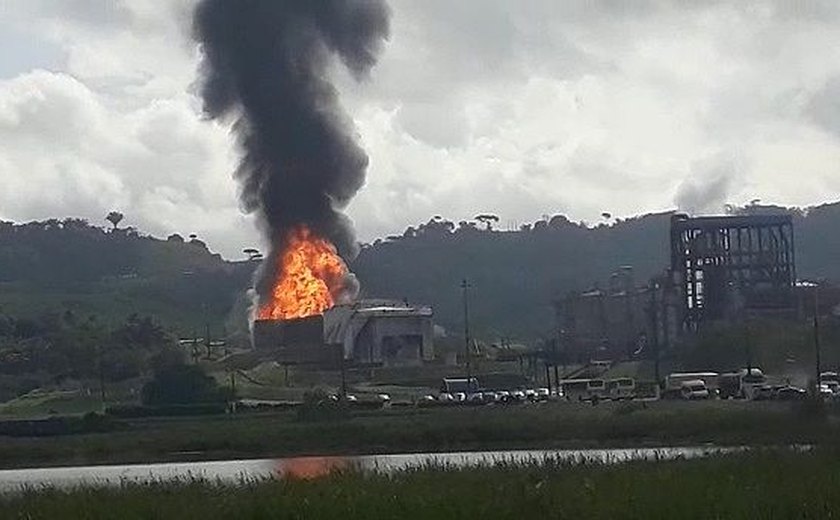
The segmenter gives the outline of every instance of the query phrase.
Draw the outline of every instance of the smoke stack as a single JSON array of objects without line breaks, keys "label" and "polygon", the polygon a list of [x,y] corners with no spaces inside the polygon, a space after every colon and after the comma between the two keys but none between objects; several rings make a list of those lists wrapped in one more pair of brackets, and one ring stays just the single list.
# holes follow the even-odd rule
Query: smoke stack
[{"label": "smoke stack", "polygon": [[364,182],[368,158],[357,142],[352,122],[340,106],[338,93],[327,73],[332,59],[338,58],[358,80],[365,77],[374,64],[389,31],[389,9],[383,0],[201,0],[194,11],[194,36],[202,51],[199,86],[205,114],[211,119],[231,122],[242,156],[234,175],[239,182],[241,203],[245,211],[257,215],[260,228],[271,248],[256,276],[255,287],[260,301],[269,296],[279,259],[291,232],[302,225],[334,244],[344,259],[356,255],[356,244],[352,224],[342,211]]}]

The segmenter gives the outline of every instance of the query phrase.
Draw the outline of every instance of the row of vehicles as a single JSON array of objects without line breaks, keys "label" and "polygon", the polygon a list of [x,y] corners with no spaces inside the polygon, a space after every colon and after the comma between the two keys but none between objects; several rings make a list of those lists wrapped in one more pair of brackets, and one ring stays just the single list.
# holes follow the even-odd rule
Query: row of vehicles
[{"label": "row of vehicles", "polygon": [[[553,390],[546,388],[519,390],[481,390],[476,378],[445,378],[439,397],[434,399],[441,402],[475,404],[519,402],[558,399],[595,402],[602,400],[658,399],[663,398],[692,400],[711,399],[780,400],[803,400],[808,393],[803,389],[789,384],[771,385],[762,370],[756,366],[725,373],[711,372],[681,372],[669,374],[660,385],[653,382],[641,383],[630,377],[573,379],[561,380],[558,388]],[[835,372],[822,372],[820,378],[820,393],[826,399],[840,400],[840,375]]]},{"label": "row of vehicles", "polygon": [[430,402],[434,401],[445,404],[471,404],[475,405],[482,404],[502,404],[545,401],[552,397],[556,397],[556,393],[552,394],[548,388],[538,388],[534,389],[479,391],[470,393],[460,392],[441,392],[437,397],[433,396],[426,396],[425,401]]},{"label": "row of vehicles", "polygon": [[634,379],[629,377],[611,379],[575,379],[561,380],[559,388],[553,389],[543,388],[511,390],[479,390],[478,381],[467,382],[466,378],[450,378],[444,379],[440,394],[435,398],[438,402],[476,404],[521,402],[530,401],[543,401],[551,399],[562,399],[578,401],[617,400],[633,399],[639,397],[639,389]]},{"label": "row of vehicles", "polygon": [[[751,367],[728,373],[707,372],[685,373],[674,373],[666,377],[663,396],[687,399],[706,399],[710,398],[760,400],[802,400],[807,398],[808,393],[805,389],[789,384],[770,384],[766,376],[759,368]],[[826,400],[840,400],[840,375],[835,372],[821,372],[820,377],[820,396]]]},{"label": "row of vehicles", "polygon": [[665,379],[663,397],[670,398],[695,399],[705,399],[718,397],[722,399],[754,399],[761,388],[767,386],[767,378],[760,368],[751,367],[728,373],[708,372],[690,372],[669,374]]}]

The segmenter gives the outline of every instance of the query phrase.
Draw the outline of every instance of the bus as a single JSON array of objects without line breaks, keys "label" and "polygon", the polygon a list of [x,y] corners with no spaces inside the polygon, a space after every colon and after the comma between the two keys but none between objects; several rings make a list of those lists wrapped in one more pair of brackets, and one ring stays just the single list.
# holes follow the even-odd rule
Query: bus
[{"label": "bus", "polygon": [[607,393],[606,382],[602,379],[572,379],[568,380],[564,380],[560,382],[563,393],[567,400],[577,400],[581,401],[602,399],[608,397]]},{"label": "bus", "polygon": [[608,380],[606,383],[606,391],[610,399],[615,400],[633,399],[635,396],[635,379],[628,377],[624,377]]},{"label": "bus", "polygon": [[462,393],[468,395],[475,393],[479,390],[479,384],[477,378],[473,377],[468,379],[464,377],[460,378],[443,378],[440,392],[449,394]]}]

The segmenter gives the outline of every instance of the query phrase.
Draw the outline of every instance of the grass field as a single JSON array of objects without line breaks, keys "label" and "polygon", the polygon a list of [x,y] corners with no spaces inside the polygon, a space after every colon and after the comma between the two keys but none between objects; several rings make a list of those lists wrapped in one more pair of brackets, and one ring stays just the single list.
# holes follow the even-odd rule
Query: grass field
[{"label": "grass field", "polygon": [[810,443],[833,444],[840,435],[840,421],[832,413],[825,417],[808,414],[785,403],[763,402],[660,402],[643,405],[639,403],[604,403],[598,406],[552,403],[505,407],[422,409],[360,410],[341,415],[302,420],[295,412],[246,414],[182,418],[125,420],[117,423],[112,432],[40,437],[4,437],[0,443],[0,467],[18,467],[42,465],[268,457],[308,454],[350,454],[528,448],[619,447],[676,445],[715,443],[721,445],[780,445]]},{"label": "grass field", "polygon": [[771,451],[712,456],[706,459],[577,465],[549,460],[527,464],[464,469],[428,467],[388,475],[347,472],[311,480],[292,479],[245,482],[234,485],[196,481],[175,483],[129,484],[110,489],[36,490],[0,498],[0,516],[7,518],[45,519],[60,518],[178,518],[182,519],[263,518],[420,519],[520,519],[524,518],[591,519],[687,519],[833,518],[840,509],[840,459],[835,451],[813,450],[809,452]]}]

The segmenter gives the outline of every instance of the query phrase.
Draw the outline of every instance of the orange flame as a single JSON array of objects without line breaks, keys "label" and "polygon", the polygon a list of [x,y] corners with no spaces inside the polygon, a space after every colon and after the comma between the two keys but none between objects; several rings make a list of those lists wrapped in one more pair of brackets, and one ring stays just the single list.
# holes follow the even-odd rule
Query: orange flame
[{"label": "orange flame", "polygon": [[348,271],[346,266],[332,243],[315,235],[308,227],[301,225],[290,231],[285,244],[285,249],[279,252],[278,269],[270,299],[261,303],[258,313],[258,319],[294,319],[323,314],[328,309],[334,306],[336,298],[343,288],[343,284]]}]

